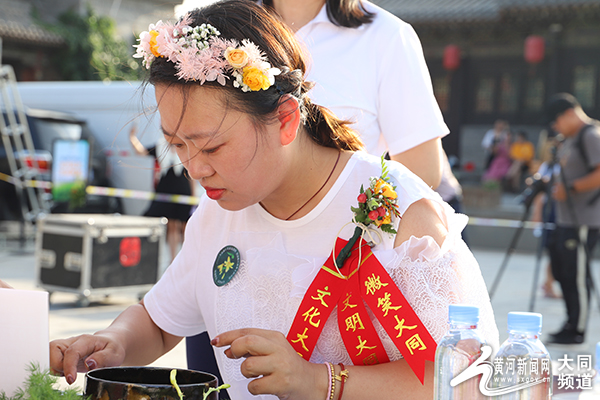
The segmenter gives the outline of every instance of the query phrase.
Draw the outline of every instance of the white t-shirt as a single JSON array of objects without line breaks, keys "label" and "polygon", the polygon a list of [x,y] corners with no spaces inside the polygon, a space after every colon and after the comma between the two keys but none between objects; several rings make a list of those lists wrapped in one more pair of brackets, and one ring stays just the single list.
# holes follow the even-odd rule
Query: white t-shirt
[{"label": "white t-shirt", "polygon": [[329,108],[339,117],[356,122],[352,127],[358,131],[366,146],[367,152],[379,156],[389,149],[390,154],[398,154],[434,138],[446,136],[449,132],[433,94],[432,84],[419,39],[411,26],[390,13],[368,2],[363,1],[366,10],[375,14],[373,22],[357,28],[339,27],[329,21],[325,5],[313,20],[297,31],[296,36],[308,49],[308,79],[316,83],[309,95],[315,103]]},{"label": "white t-shirt", "polygon": [[[348,240],[353,231],[351,206],[356,206],[360,186],[369,184],[369,177],[381,175],[380,159],[360,152],[354,154],[322,201],[309,213],[298,220],[286,221],[275,218],[257,204],[236,212],[224,210],[216,202],[204,197],[187,225],[185,242],[179,254],[160,280],[144,298],[145,306],[154,322],[168,333],[179,336],[190,336],[200,333],[203,327],[199,322],[203,317],[210,338],[228,330],[251,327],[274,330],[287,334],[305,292],[330,253],[337,236]],[[438,341],[448,328],[447,321],[448,304],[460,302],[480,305],[484,336],[497,349],[498,335],[486,288],[477,263],[460,237],[460,232],[466,223],[466,217],[453,212],[424,182],[399,163],[389,161],[389,174],[397,188],[400,211],[403,215],[409,205],[422,198],[429,198],[444,205],[443,219],[451,232],[441,248],[430,238],[411,239],[394,250],[394,237],[383,234],[380,243],[373,249],[375,254],[417,313],[434,338]],[[327,321],[311,358],[312,362],[352,363],[345,349],[337,324],[337,314],[335,310]],[[239,373],[242,360],[228,360],[223,353],[224,349],[216,349],[215,353],[224,382],[233,385],[228,391],[233,399],[275,399],[274,395],[253,397],[247,390],[248,380]],[[213,265],[219,251],[230,244],[239,250],[242,261],[237,274],[225,286],[217,287],[212,278]],[[379,323],[373,322],[392,361],[402,357]]]}]

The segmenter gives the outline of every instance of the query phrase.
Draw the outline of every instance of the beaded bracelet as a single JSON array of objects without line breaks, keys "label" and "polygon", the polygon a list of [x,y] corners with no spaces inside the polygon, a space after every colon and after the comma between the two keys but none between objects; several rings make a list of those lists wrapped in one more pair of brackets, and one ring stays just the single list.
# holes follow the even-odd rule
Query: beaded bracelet
[{"label": "beaded bracelet", "polygon": [[335,379],[341,382],[339,395],[338,400],[341,400],[342,398],[344,387],[345,381],[348,379],[349,375],[349,371],[345,368],[343,363],[341,363],[337,364],[341,367],[341,371],[339,375],[334,375]]},{"label": "beaded bracelet", "polygon": [[333,382],[332,375],[331,364],[326,362],[324,364],[326,365],[328,372],[328,386],[326,400],[330,400],[329,399],[331,395],[332,387],[332,380]]},{"label": "beaded bracelet", "polygon": [[330,392],[329,396],[329,400],[333,400],[334,399],[335,391],[335,384],[336,386],[335,379],[335,370],[333,364],[329,362],[325,363],[327,364],[329,372],[329,376],[330,384],[329,388]]}]

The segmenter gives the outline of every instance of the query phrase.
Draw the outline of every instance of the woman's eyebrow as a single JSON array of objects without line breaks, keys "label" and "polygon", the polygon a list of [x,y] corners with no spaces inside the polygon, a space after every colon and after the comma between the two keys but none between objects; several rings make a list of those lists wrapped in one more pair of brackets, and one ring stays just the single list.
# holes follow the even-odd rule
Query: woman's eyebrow
[{"label": "woman's eyebrow", "polygon": [[[211,137],[215,134],[212,132],[196,132],[189,135],[183,135],[184,138],[188,140],[202,139]],[[160,128],[163,134],[168,137],[173,137],[176,135],[166,130],[161,126]]]}]

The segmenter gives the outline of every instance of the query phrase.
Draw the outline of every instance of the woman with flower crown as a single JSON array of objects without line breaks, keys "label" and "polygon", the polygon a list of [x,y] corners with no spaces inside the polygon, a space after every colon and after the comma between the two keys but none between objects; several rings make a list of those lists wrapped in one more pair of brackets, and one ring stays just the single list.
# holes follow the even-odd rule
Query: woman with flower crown
[{"label": "woman with flower crown", "polygon": [[344,400],[371,398],[398,399],[410,392],[410,399],[431,399],[433,387],[432,350],[447,328],[447,306],[453,302],[477,303],[481,308],[483,332],[493,343],[495,328],[491,307],[478,265],[459,235],[466,217],[455,214],[441,198],[401,164],[364,154],[360,139],[346,124],[306,96],[311,84],[304,80],[305,66],[301,50],[290,31],[261,7],[247,0],[227,0],[192,12],[176,24],[159,22],[141,35],[137,54],[150,71],[149,81],[154,87],[164,135],[172,143],[190,176],[200,182],[207,192],[187,225],[185,244],[167,271],[142,302],[127,309],[105,331],[51,342],[51,368],[73,382],[76,372],[107,366],[148,364],[175,346],[183,337],[200,333],[205,323],[217,352],[219,367],[232,399],[270,398]]}]

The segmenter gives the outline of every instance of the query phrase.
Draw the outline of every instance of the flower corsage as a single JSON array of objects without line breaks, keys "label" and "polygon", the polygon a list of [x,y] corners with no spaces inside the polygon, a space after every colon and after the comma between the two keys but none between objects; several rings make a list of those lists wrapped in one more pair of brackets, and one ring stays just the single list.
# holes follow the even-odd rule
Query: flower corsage
[{"label": "flower corsage", "polygon": [[398,209],[396,188],[391,182],[388,175],[388,170],[382,155],[381,161],[382,169],[382,173],[379,178],[371,177],[369,187],[365,190],[364,185],[361,185],[360,192],[357,198],[358,206],[350,208],[354,214],[353,222],[357,225],[352,237],[336,258],[336,265],[341,268],[349,254],[351,249],[359,237],[363,236],[370,224],[374,224],[384,232],[393,235],[397,233],[393,226],[393,217],[401,217]]}]

